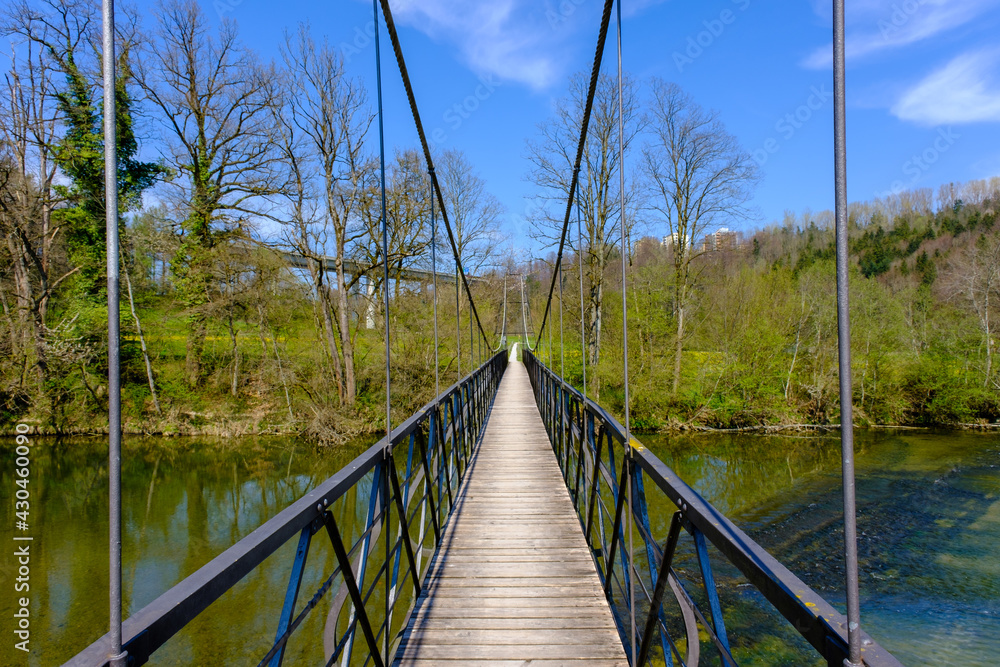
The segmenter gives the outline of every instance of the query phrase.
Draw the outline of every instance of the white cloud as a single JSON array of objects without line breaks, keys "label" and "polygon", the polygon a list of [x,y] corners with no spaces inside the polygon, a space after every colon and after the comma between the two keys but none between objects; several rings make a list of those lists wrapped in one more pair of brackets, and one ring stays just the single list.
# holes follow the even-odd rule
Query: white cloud
[{"label": "white cloud", "polygon": [[[454,44],[468,66],[480,75],[493,75],[505,80],[523,83],[536,90],[546,89],[565,76],[568,70],[588,68],[602,5],[585,0],[493,0],[489,2],[462,0],[398,0],[393,7],[394,16],[398,21],[412,26],[436,40]],[[622,7],[626,16],[631,17],[668,0],[633,0]],[[586,35],[583,60],[579,60],[581,52],[577,41]]]},{"label": "white cloud", "polygon": [[905,93],[890,110],[899,119],[926,125],[942,125],[981,122],[1000,122],[1000,87],[991,75],[1000,60],[1000,50],[992,49],[963,54],[929,75]]},{"label": "white cloud", "polygon": [[[865,57],[882,51],[904,47],[930,38],[969,23],[981,15],[987,10],[1000,4],[1000,0],[910,0],[906,2],[899,0],[859,0],[849,4],[849,23],[846,44],[846,53],[849,61]],[[812,69],[829,69],[832,63],[832,43],[816,50],[803,60],[803,66]],[[818,4],[814,3],[814,10],[826,20],[830,21],[829,2]]]},{"label": "white cloud", "polygon": [[[534,89],[543,89],[552,84],[561,73],[563,59],[557,46],[566,37],[559,28],[576,16],[560,14],[557,6],[549,17],[539,10],[537,4],[526,0],[496,0],[486,3],[463,0],[407,0],[398,3],[394,11],[395,18],[414,27],[435,39],[455,44],[468,65],[479,74],[489,74],[526,84]],[[574,5],[574,14],[583,14],[583,8]]]}]

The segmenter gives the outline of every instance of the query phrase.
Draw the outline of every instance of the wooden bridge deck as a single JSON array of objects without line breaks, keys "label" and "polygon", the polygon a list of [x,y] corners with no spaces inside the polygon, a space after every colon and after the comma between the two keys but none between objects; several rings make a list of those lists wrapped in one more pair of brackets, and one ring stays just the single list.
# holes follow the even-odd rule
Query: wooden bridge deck
[{"label": "wooden bridge deck", "polygon": [[626,667],[627,660],[593,562],[534,401],[526,369],[520,362],[511,361],[502,381],[483,440],[445,530],[442,543],[396,657],[394,665],[420,667],[433,665],[557,667],[571,663],[585,667]]}]

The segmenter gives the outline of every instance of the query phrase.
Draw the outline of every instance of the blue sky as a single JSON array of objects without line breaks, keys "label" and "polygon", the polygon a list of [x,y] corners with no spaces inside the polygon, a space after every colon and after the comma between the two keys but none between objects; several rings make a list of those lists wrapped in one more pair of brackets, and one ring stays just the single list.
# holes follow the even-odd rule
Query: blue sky
[{"label": "blue sky", "polygon": [[[624,68],[645,83],[652,75],[675,81],[705,107],[717,110],[729,130],[756,155],[765,175],[753,202],[761,216],[749,228],[781,219],[784,211],[825,210],[833,205],[831,1],[766,2],[762,0],[624,0]],[[1000,0],[848,0],[849,199],[866,200],[893,189],[924,187],[1000,175],[1000,49],[995,38],[1000,22]],[[546,119],[572,73],[590,69],[601,7],[599,0],[395,0],[393,9],[425,126],[440,148],[463,149],[508,209],[508,231],[518,243],[529,244],[524,216],[532,186],[526,180],[525,140],[535,135],[537,123]],[[320,3],[303,0],[203,0],[207,14],[235,19],[245,40],[267,58],[275,57],[284,31],[304,20],[343,51],[353,72],[374,84],[374,50],[371,39],[372,4],[353,0]],[[416,145],[416,137],[399,76],[383,31],[383,73],[388,146]],[[613,32],[605,58],[605,71],[614,71]]]}]

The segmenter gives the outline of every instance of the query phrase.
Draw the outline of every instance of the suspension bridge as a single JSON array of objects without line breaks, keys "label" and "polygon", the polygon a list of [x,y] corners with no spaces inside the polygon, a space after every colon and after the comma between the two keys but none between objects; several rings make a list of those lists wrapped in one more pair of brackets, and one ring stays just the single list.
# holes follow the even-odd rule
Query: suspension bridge
[{"label": "suspension bridge", "polygon": [[[768,613],[778,614],[827,665],[891,667],[900,663],[860,628],[853,487],[848,330],[840,328],[845,502],[846,617],[811,589],[698,494],[632,436],[629,424],[627,336],[624,354],[625,424],[587,397],[585,361],[582,392],[552,370],[534,352],[543,335],[553,336],[555,303],[562,337],[562,264],[598,75],[615,2],[605,2],[560,242],[544,313],[533,347],[522,278],[504,288],[504,311],[499,337],[486,335],[465,273],[434,168],[388,1],[379,2],[423,149],[431,184],[469,307],[470,343],[492,352],[460,382],[441,391],[435,358],[436,398],[395,428],[391,419],[391,357],[386,324],[386,436],[344,468],[128,619],[121,619],[120,399],[117,381],[117,222],[114,123],[105,123],[108,178],[109,290],[111,369],[111,631],[66,663],[73,666],[142,665],[201,614],[213,614],[213,603],[288,544],[287,584],[270,649],[258,656],[233,656],[238,662],[279,667],[295,643],[313,647],[327,665],[535,665],[697,665],[708,661],[735,666],[734,649],[761,638],[736,635],[715,581],[722,563],[754,587]],[[834,0],[834,35],[839,315],[847,322],[843,0]],[[113,4],[104,0],[105,110],[114,118]],[[509,292],[516,291],[525,345],[506,348]],[[326,614],[322,637],[296,633],[311,614]],[[327,565],[316,588],[301,596],[309,564]],[[376,31],[379,132],[382,128],[380,50]],[[694,568],[677,568],[679,552],[693,553]],[[618,77],[621,82],[621,9],[618,5]],[[625,287],[626,234],[622,233],[622,291]],[[388,257],[383,210],[382,257]],[[423,278],[438,279],[436,258],[431,269]],[[386,288],[383,314],[388,319],[391,306]],[[438,335],[436,288],[433,331]],[[381,151],[384,207],[384,147]]]}]

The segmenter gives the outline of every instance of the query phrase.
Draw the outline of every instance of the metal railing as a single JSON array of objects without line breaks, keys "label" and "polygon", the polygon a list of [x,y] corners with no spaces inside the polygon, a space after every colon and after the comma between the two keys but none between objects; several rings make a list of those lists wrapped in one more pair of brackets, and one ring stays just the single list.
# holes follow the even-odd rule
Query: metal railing
[{"label": "metal railing", "polygon": [[[291,634],[330,591],[334,591],[327,623],[326,664],[389,666],[426,577],[431,558],[440,541],[442,528],[455,502],[475,446],[484,428],[509,357],[504,349],[469,376],[441,394],[396,429],[333,476],[128,619],[122,628],[129,665],[142,665],[159,648],[283,545],[298,537],[282,611],[276,622],[276,637],[271,649],[259,658],[259,666],[280,667]],[[305,605],[297,605],[307,557],[317,532],[325,532],[335,553],[334,566]],[[106,635],[70,660],[66,665],[91,667],[109,664],[110,635]],[[363,520],[351,526],[347,520],[366,507]]]},{"label": "metal railing", "polygon": [[[716,654],[723,665],[735,665],[723,611],[715,583],[708,544],[737,569],[831,666],[841,667],[848,654],[846,618],[714,508],[634,438],[626,449],[624,428],[608,412],[578,392],[526,350],[522,353],[538,406],[589,544],[631,665],[641,666],[653,661],[667,665],[698,665],[702,648],[699,631],[708,636],[707,649]],[[674,567],[682,529],[691,537],[704,595],[690,592]],[[902,667],[898,661],[868,636],[863,637],[863,662],[871,667]],[[655,535],[650,522],[650,505],[660,508],[653,516],[659,520],[671,515],[666,535]],[[636,537],[634,551],[628,551],[629,527]],[[677,608],[665,602],[668,587]],[[648,503],[646,488],[656,496]],[[709,609],[704,614],[695,597]],[[631,504],[625,501],[631,488]]]}]

